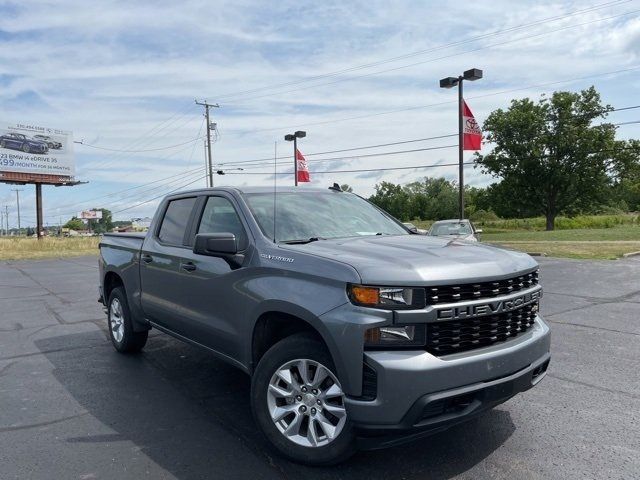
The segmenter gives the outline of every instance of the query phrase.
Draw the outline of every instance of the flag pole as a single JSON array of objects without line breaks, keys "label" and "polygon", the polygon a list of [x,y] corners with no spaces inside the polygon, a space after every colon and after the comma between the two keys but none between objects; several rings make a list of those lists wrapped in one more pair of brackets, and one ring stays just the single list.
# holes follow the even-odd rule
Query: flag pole
[{"label": "flag pole", "polygon": [[298,137],[294,136],[293,145],[294,143],[294,181],[295,181],[294,185],[298,187],[298,177],[297,156],[297,138]]},{"label": "flag pole", "polygon": [[459,148],[459,219],[464,220],[464,179],[463,177],[464,173],[463,169],[464,151],[463,104],[463,76],[458,77],[458,104]]}]

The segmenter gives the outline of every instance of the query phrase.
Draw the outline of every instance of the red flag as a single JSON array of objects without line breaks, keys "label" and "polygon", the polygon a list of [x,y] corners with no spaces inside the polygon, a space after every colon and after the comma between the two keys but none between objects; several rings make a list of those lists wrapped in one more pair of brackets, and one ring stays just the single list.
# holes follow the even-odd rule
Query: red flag
[{"label": "red flag", "polygon": [[310,182],[310,175],[307,164],[306,160],[299,150],[296,149],[297,176],[297,182]]},{"label": "red flag", "polygon": [[463,100],[463,150],[481,150],[482,138],[482,132],[465,100]]}]

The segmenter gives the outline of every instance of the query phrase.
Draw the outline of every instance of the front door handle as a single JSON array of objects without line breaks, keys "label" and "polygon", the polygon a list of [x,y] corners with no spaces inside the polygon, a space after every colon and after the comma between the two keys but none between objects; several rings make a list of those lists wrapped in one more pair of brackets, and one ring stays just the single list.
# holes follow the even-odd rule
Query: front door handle
[{"label": "front door handle", "polygon": [[197,267],[196,266],[194,263],[190,262],[185,262],[187,263],[181,263],[180,266],[183,270],[190,272],[195,271]]},{"label": "front door handle", "polygon": [[142,254],[141,256],[141,260],[145,263],[147,264],[152,262],[153,260],[152,256],[148,254]]}]

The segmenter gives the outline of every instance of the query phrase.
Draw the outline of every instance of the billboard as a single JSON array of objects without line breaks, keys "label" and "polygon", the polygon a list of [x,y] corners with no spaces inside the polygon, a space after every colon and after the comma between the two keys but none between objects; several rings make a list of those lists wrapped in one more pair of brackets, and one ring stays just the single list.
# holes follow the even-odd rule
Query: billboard
[{"label": "billboard", "polygon": [[102,219],[102,210],[88,210],[80,212],[78,218],[87,220],[98,219]]},{"label": "billboard", "polygon": [[71,177],[75,176],[75,160],[73,150],[73,137],[71,132],[27,123],[17,123],[13,124],[0,122],[0,172],[24,174],[55,175]]}]

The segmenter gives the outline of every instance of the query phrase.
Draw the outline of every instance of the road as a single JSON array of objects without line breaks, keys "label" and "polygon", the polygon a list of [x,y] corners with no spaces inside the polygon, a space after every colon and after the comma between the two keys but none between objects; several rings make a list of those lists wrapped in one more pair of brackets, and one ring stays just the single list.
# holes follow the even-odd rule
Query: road
[{"label": "road", "polygon": [[207,353],[154,331],[143,354],[127,357],[114,352],[107,339],[105,316],[97,302],[97,265],[94,257],[0,263],[0,478],[6,479],[368,479],[625,479],[640,479],[640,260],[588,261],[541,259],[541,280],[545,288],[542,311],[552,328],[553,357],[549,373],[539,385],[476,420],[418,442],[386,450],[360,453],[343,465],[329,468],[309,468],[293,464],[273,455],[255,429],[249,407],[249,378]]}]

